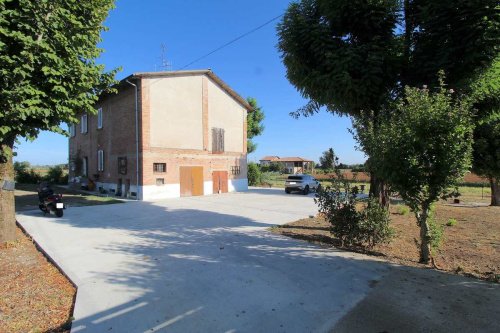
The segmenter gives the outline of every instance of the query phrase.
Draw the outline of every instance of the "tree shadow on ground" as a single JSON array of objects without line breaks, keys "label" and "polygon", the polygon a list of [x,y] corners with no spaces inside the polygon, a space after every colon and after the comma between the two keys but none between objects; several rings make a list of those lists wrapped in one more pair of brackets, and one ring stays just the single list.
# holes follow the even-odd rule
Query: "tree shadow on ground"
[{"label": "tree shadow on ground", "polygon": [[[212,211],[208,205],[206,209],[192,209],[187,199],[170,206],[168,202],[151,203],[137,202],[122,205],[117,209],[101,206],[92,207],[92,214],[84,208],[75,209],[60,220],[50,221],[73,248],[63,247],[57,250],[71,257],[71,272],[78,272],[79,294],[103,293],[102,298],[87,299],[85,304],[77,302],[72,332],[151,332],[167,330],[177,332],[216,331],[280,331],[297,332],[329,330],[359,304],[370,298],[388,280],[382,297],[374,297],[369,309],[376,320],[379,307],[389,322],[393,316],[403,326],[405,318],[412,318],[413,331],[434,330],[445,327],[462,331],[476,331],[475,327],[500,329],[500,319],[494,314],[500,306],[500,286],[430,270],[401,267],[343,251],[323,248],[270,233],[265,229],[270,225],[243,216]],[[83,258],[81,250],[93,253],[90,259]],[[77,247],[89,237],[83,248]],[[401,280],[400,284],[391,283],[396,278]],[[359,325],[371,327],[368,321]],[[390,307],[385,303],[387,299],[391,301]],[[77,314],[79,304],[82,312]]]}]

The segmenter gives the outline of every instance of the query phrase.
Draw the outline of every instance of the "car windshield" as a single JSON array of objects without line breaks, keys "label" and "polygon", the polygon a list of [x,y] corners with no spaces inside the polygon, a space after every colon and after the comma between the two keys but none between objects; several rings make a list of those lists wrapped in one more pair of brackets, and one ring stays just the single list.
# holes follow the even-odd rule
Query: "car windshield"
[{"label": "car windshield", "polygon": [[288,180],[301,180],[304,178],[301,176],[288,176]]}]

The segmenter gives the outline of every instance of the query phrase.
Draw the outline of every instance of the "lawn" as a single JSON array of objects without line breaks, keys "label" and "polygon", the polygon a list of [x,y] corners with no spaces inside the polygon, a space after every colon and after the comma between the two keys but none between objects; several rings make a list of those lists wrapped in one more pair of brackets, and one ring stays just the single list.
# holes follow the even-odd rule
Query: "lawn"
[{"label": "lawn", "polygon": [[[115,199],[112,197],[107,197],[85,194],[69,189],[63,187],[53,186],[53,192],[63,194],[63,202],[69,207],[74,207],[96,205],[108,204],[123,203],[123,201]],[[23,211],[27,210],[38,209],[38,205],[37,184],[16,184],[15,197],[16,211]]]},{"label": "lawn", "polygon": [[[500,207],[492,207],[481,205],[455,205],[448,202],[441,202],[436,207],[436,216],[438,223],[444,226],[444,239],[441,245],[434,255],[434,259],[437,266],[444,271],[472,276],[487,280],[499,282],[500,278],[500,225],[498,216],[500,216]],[[423,267],[418,263],[419,255],[418,251],[419,231],[414,215],[410,212],[403,215],[401,205],[391,205],[390,211],[391,225],[395,231],[395,236],[391,243],[377,246],[369,254],[378,256],[392,262],[399,264]],[[276,233],[328,246],[339,246],[339,243],[329,230],[330,224],[321,217],[315,217],[297,221],[281,226],[274,227],[270,230]],[[475,202],[479,193],[471,193],[471,197]],[[457,221],[455,225],[447,225],[451,218]]]}]

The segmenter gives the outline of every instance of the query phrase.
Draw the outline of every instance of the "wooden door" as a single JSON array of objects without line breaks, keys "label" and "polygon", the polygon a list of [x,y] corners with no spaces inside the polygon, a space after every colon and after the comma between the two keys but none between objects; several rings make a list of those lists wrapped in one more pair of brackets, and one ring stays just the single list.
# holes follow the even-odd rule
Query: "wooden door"
[{"label": "wooden door", "polygon": [[213,171],[212,175],[213,185],[213,192],[214,194],[221,193],[227,193],[228,191],[228,172],[226,171]]},{"label": "wooden door", "polygon": [[203,167],[180,167],[180,196],[198,196],[204,194],[203,187]]}]

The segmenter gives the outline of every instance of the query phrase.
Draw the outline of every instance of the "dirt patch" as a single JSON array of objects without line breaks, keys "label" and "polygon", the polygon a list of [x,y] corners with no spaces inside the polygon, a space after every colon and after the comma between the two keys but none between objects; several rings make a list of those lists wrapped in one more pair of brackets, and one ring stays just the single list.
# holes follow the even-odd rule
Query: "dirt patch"
[{"label": "dirt patch", "polygon": [[69,332],[70,317],[72,313],[73,303],[76,290],[72,284],[37,250],[34,244],[21,230],[17,229],[18,241],[0,246],[0,265],[1,269],[0,280],[0,332]]},{"label": "dirt patch", "polygon": [[[436,206],[436,217],[439,223],[444,225],[444,240],[434,256],[435,262],[440,269],[450,272],[468,275],[497,282],[500,277],[500,225],[499,221],[500,207],[494,207],[474,205],[465,205],[461,206],[442,203]],[[389,261],[405,265],[420,267],[425,266],[418,263],[419,257],[418,247],[419,241],[419,230],[414,215],[410,213],[405,215],[398,214],[399,209],[398,205],[391,205],[391,225],[395,231],[395,236],[390,244],[378,245],[368,254],[384,256]],[[281,226],[273,227],[272,232],[329,246],[339,246],[339,242],[330,232],[329,223],[322,218],[316,217],[297,221]],[[450,226],[446,225],[449,219],[457,219],[456,225]]]}]

